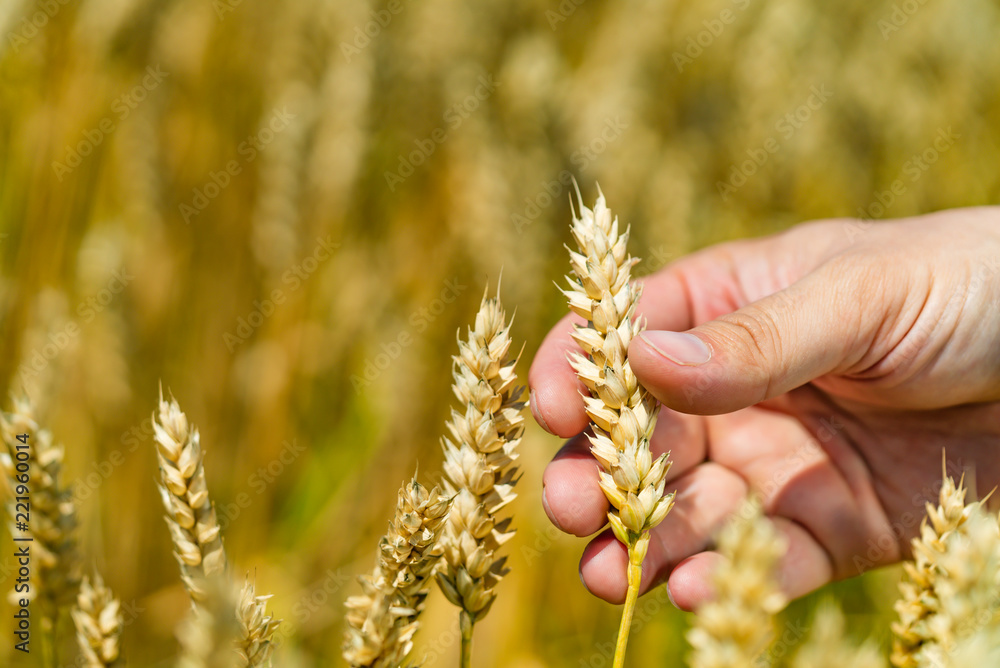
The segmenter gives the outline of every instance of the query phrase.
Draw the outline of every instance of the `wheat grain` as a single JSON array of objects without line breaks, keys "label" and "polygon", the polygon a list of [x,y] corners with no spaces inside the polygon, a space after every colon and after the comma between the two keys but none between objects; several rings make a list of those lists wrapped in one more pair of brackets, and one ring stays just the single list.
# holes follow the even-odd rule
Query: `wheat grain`
[{"label": "wheat grain", "polygon": [[449,508],[449,498],[441,494],[439,488],[428,490],[419,483],[415,476],[399,490],[395,514],[386,535],[381,538],[375,568],[372,574],[360,578],[364,594],[350,597],[346,602],[348,627],[343,648],[343,657],[352,667],[395,668],[400,665],[412,649],[412,638],[418,627],[418,619],[428,592],[429,580],[442,552],[439,542]]},{"label": "wheat grain", "polygon": [[247,577],[240,595],[239,606],[237,614],[241,634],[237,647],[239,658],[239,666],[249,668],[262,668],[269,665],[274,649],[273,637],[281,622],[268,615],[266,609],[267,602],[273,595],[257,596],[255,592],[255,585]]},{"label": "wheat grain", "polygon": [[[0,456],[0,464],[4,471],[9,493],[7,505],[12,536],[30,538],[33,569],[28,591],[9,594],[12,600],[24,598],[38,602],[47,633],[52,631],[61,608],[71,603],[79,585],[81,567],[76,538],[77,512],[70,488],[62,484],[63,446],[54,444],[51,432],[41,428],[36,420],[33,405],[27,397],[14,398],[12,411],[0,417],[0,427],[5,447]],[[26,528],[15,525],[16,506],[14,496],[24,496],[24,490],[29,494],[30,520]],[[27,465],[27,473],[18,468],[18,464]],[[19,440],[18,435],[26,435],[25,443]]]},{"label": "wheat grain", "polygon": [[724,528],[717,539],[718,549],[723,558],[712,578],[715,591],[714,598],[698,608],[693,627],[686,635],[693,648],[689,665],[693,668],[727,668],[752,665],[767,647],[773,634],[774,615],[784,607],[786,601],[776,582],[774,570],[785,551],[785,542],[772,525],[762,514],[760,504],[755,500],[747,500]]},{"label": "wheat grain", "polygon": [[180,567],[182,580],[193,600],[199,603],[205,599],[204,581],[226,572],[226,560],[219,526],[214,508],[208,493],[203,466],[203,455],[198,431],[190,426],[186,416],[180,409],[176,400],[164,401],[161,393],[158,415],[153,422],[159,464],[161,497],[167,513],[166,520],[174,546],[174,553]]},{"label": "wheat grain", "polygon": [[85,575],[82,582],[72,614],[77,633],[77,641],[83,660],[83,665],[89,668],[103,668],[119,665],[120,639],[123,627],[123,617],[119,602],[105,585],[99,574],[95,575],[92,583]]},{"label": "wheat grain", "polygon": [[519,357],[511,355],[510,326],[499,297],[487,298],[485,292],[473,327],[469,327],[466,339],[458,341],[459,353],[453,359],[453,391],[465,412],[453,410],[447,425],[450,436],[442,438],[446,492],[454,497],[447,525],[442,538],[444,555],[436,580],[449,601],[460,608],[460,625],[463,635],[463,657],[468,660],[473,625],[487,614],[496,597],[496,586],[506,573],[506,557],[498,554],[500,547],[513,536],[510,516],[502,517],[500,512],[517,497],[514,488],[518,480],[517,451],[523,430],[523,387],[518,385],[515,367]]},{"label": "wheat grain", "polygon": [[883,668],[886,664],[877,647],[869,641],[858,647],[852,646],[846,639],[844,618],[840,608],[832,601],[826,598],[817,609],[808,638],[796,655],[790,668],[842,668],[846,666],[857,668]]},{"label": "wheat grain", "polygon": [[938,506],[927,504],[927,515],[921,525],[920,534],[912,540],[913,560],[903,563],[907,579],[900,584],[901,598],[894,606],[900,620],[892,624],[894,640],[891,662],[898,668],[915,668],[919,665],[918,656],[922,645],[932,639],[927,621],[939,610],[940,602],[934,587],[937,577],[936,563],[945,550],[945,542],[948,536],[957,531],[961,531],[972,511],[972,505],[965,505],[966,490],[962,479],[956,486],[954,479],[945,474],[939,496]]},{"label": "wheat grain", "polygon": [[659,407],[658,401],[637,381],[627,357],[630,341],[644,329],[644,321],[635,317],[635,306],[642,289],[631,282],[631,268],[639,261],[628,254],[629,228],[620,233],[618,221],[606,206],[603,194],[599,194],[593,210],[586,208],[577,190],[579,213],[574,212],[572,233],[579,252],[570,250],[571,275],[566,277],[570,288],[563,291],[572,311],[586,319],[586,325],[574,325],[573,337],[585,354],[570,353],[570,363],[591,394],[584,397],[586,412],[592,423],[591,452],[604,469],[599,474],[599,483],[611,506],[608,517],[615,536],[628,547],[629,561],[627,576],[629,585],[614,666],[621,667],[641,575],[641,569],[649,544],[649,531],[664,519],[673,504],[674,493],[664,496],[665,477],[670,465],[668,453],[653,460],[649,445]]}]

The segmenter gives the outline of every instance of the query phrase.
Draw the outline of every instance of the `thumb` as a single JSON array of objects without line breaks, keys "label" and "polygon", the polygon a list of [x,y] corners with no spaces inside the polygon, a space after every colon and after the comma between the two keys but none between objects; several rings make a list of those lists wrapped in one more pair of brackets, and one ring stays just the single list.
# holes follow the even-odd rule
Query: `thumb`
[{"label": "thumb", "polygon": [[[632,341],[629,350],[629,362],[640,382],[667,407],[682,412],[707,415],[731,412],[782,394],[826,374],[849,367],[865,356],[882,315],[874,312],[863,313],[861,291],[856,289],[857,282],[843,275],[821,270],[808,275],[785,289],[685,332],[656,330],[646,331]],[[885,301],[865,297],[865,303],[874,304]]]}]

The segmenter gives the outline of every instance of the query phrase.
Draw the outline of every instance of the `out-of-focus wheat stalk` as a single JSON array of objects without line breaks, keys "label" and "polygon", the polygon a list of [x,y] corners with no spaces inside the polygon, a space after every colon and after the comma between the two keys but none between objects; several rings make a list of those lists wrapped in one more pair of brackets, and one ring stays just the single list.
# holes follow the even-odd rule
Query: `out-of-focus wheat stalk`
[{"label": "out-of-focus wheat stalk", "polygon": [[518,479],[517,452],[523,430],[523,387],[517,384],[516,365],[519,358],[511,353],[510,326],[499,297],[488,298],[485,292],[473,327],[469,327],[466,339],[458,341],[459,353],[453,359],[453,391],[464,411],[453,410],[447,426],[452,438],[443,437],[445,490],[454,499],[442,540],[444,555],[437,576],[438,584],[450,602],[460,608],[461,664],[466,667],[471,660],[471,641],[474,625],[487,614],[496,597],[496,586],[506,573],[506,557],[498,554],[500,547],[513,536],[510,516],[502,517],[500,512],[517,497],[513,489]]},{"label": "out-of-focus wheat stalk", "polygon": [[153,422],[159,464],[161,497],[167,513],[166,520],[174,546],[174,553],[180,567],[182,579],[194,602],[203,602],[205,598],[204,583],[210,578],[223,575],[226,570],[226,558],[222,542],[221,531],[214,508],[208,493],[198,430],[192,427],[175,399],[164,401],[161,393],[158,415]]},{"label": "out-of-focus wheat stalk", "polygon": [[191,607],[188,617],[183,620],[176,633],[181,646],[181,654],[177,662],[177,668],[232,668],[235,662],[234,648],[240,646],[242,633],[241,625],[238,619],[239,598],[231,581],[224,577],[213,577],[201,583],[202,602]]},{"label": "out-of-focus wheat stalk", "polygon": [[826,599],[817,608],[808,638],[791,663],[791,668],[841,668],[848,666],[855,668],[884,668],[886,661],[872,642],[866,642],[858,648],[847,641],[844,617],[839,607],[832,600]]},{"label": "out-of-focus wheat stalk", "polygon": [[763,516],[759,502],[751,499],[746,501],[718,536],[718,552],[724,557],[713,576],[714,598],[698,608],[693,626],[686,636],[693,648],[689,663],[692,668],[731,668],[737,666],[751,666],[766,649],[773,635],[774,615],[785,606],[786,601],[777,584],[774,571],[786,548],[785,542],[768,519]]},{"label": "out-of-focus wheat stalk", "polygon": [[920,665],[919,657],[922,646],[934,637],[928,625],[930,619],[940,610],[940,600],[935,586],[938,576],[938,561],[945,552],[947,537],[962,530],[976,504],[965,505],[966,491],[963,479],[956,485],[952,477],[945,475],[939,495],[939,502],[936,507],[928,503],[926,507],[927,514],[921,525],[920,535],[912,540],[913,560],[904,563],[906,578],[900,585],[901,597],[894,606],[900,620],[893,623],[894,643],[891,662],[899,668],[915,668]]},{"label": "out-of-focus wheat stalk", "polygon": [[76,538],[77,514],[71,490],[61,481],[64,451],[63,446],[54,444],[51,432],[40,427],[36,420],[32,404],[27,397],[14,398],[12,412],[0,416],[0,429],[5,447],[0,460],[8,490],[7,508],[11,535],[20,538],[30,538],[30,542],[17,545],[30,545],[32,572],[28,591],[11,592],[9,598],[15,601],[23,598],[39,603],[44,636],[43,651],[54,661],[54,633],[60,610],[72,601],[80,581],[80,562]]},{"label": "out-of-focus wheat stalk", "polygon": [[92,582],[85,576],[81,584],[76,606],[71,610],[77,633],[77,642],[86,668],[105,668],[119,665],[120,647],[120,638],[123,627],[123,617],[120,607],[120,603],[103,581],[99,574],[95,574]]},{"label": "out-of-focus wheat stalk", "polygon": [[635,317],[635,306],[641,291],[631,280],[631,268],[640,261],[628,253],[629,228],[620,232],[618,222],[606,206],[603,194],[599,194],[593,211],[585,206],[577,191],[579,213],[574,212],[572,233],[579,252],[570,251],[571,275],[566,277],[570,288],[564,291],[572,311],[587,320],[586,325],[574,325],[573,337],[586,354],[571,353],[570,361],[577,375],[590,391],[590,396],[584,398],[587,415],[592,422],[591,451],[604,469],[600,474],[600,485],[612,506],[608,518],[615,535],[628,549],[628,592],[619,632],[614,664],[616,668],[623,666],[631,620],[641,579],[642,566],[649,544],[649,531],[666,517],[673,503],[673,494],[664,496],[665,479],[670,463],[667,453],[653,460],[649,445],[659,407],[657,400],[643,388],[632,371],[627,357],[630,341],[644,329],[644,322]]},{"label": "out-of-focus wheat stalk", "polygon": [[360,578],[364,593],[347,599],[347,629],[343,650],[344,659],[354,668],[397,668],[413,648],[412,638],[419,625],[418,618],[423,609],[430,578],[442,552],[439,542],[451,501],[436,488],[429,491],[418,482],[416,476],[399,490],[395,515],[385,536],[381,538],[375,568],[372,574]]}]

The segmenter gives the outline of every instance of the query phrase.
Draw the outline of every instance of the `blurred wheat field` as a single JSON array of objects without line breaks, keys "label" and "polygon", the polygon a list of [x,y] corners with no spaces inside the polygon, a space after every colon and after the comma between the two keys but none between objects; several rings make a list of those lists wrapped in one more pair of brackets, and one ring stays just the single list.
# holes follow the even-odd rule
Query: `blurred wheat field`
[{"label": "blurred wheat field", "polygon": [[[131,666],[173,666],[176,627],[188,605],[162,521],[151,421],[161,378],[201,428],[208,479],[234,567],[253,576],[282,624],[275,666],[339,666],[344,600],[370,565],[399,486],[418,461],[423,476],[441,470],[440,436],[452,402],[448,370],[457,330],[473,317],[484,287],[502,278],[503,301],[517,313],[511,335],[527,344],[520,369],[523,378],[539,341],[566,308],[552,282],[563,274],[572,175],[587,193],[598,183],[630,225],[642,275],[685,253],[723,239],[768,233],[807,219],[839,216],[892,217],[999,201],[1000,187],[1000,1],[820,2],[805,0],[710,0],[706,2],[531,2],[244,0],[4,0],[0,5],[0,381],[5,395],[26,389],[66,452],[67,479],[75,482],[87,571],[97,568],[125,605],[124,651]],[[525,437],[508,577],[475,638],[478,667],[609,666],[619,611],[589,596],[574,572],[583,543],[557,534],[540,510],[541,471],[560,443],[531,424]],[[665,665],[683,656],[686,616],[674,609],[662,589],[639,600],[629,665]],[[896,574],[876,573],[831,587],[848,613],[849,632],[861,637],[890,618]],[[432,666],[457,666],[458,633],[451,607],[432,595],[413,656]],[[0,549],[0,589],[13,584],[13,559]],[[785,616],[805,621],[816,596],[794,603]],[[34,665],[18,655],[0,641],[0,665]],[[72,666],[73,648],[65,646],[60,664]]]}]

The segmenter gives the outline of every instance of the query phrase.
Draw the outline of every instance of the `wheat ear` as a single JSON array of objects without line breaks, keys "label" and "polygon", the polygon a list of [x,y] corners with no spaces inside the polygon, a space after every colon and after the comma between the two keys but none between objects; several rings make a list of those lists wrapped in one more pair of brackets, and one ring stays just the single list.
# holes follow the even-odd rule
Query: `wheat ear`
[{"label": "wheat ear", "polygon": [[[158,414],[153,422],[160,472],[159,490],[167,513],[166,519],[184,584],[196,606],[222,610],[220,601],[208,599],[215,595],[223,595],[229,600],[233,586],[229,579],[219,523],[207,489],[199,432],[191,426],[176,400],[164,401],[161,391]],[[243,587],[240,597],[234,601],[232,611],[238,623],[238,640],[235,645],[241,666],[268,666],[273,649],[272,637],[280,622],[266,615],[266,602],[271,596],[257,596],[254,587],[249,581]],[[188,632],[194,645],[198,645],[198,629],[228,621],[229,613],[223,618],[220,613],[207,610],[200,617],[195,613]]]},{"label": "wheat ear", "polygon": [[463,410],[453,410],[447,425],[450,436],[442,439],[444,453],[445,491],[454,498],[442,541],[445,553],[436,579],[449,601],[460,608],[461,662],[464,667],[470,662],[473,626],[487,614],[496,597],[496,586],[508,571],[505,567],[506,557],[498,554],[500,547],[513,536],[510,516],[503,517],[500,512],[517,497],[513,489],[518,479],[517,452],[523,430],[523,387],[518,385],[515,368],[518,358],[511,350],[510,326],[499,297],[488,298],[485,292],[473,327],[469,328],[465,339],[458,339],[459,354],[453,357],[453,391]]},{"label": "wheat ear", "polygon": [[785,542],[768,519],[763,516],[759,501],[747,500],[722,530],[717,540],[718,552],[724,557],[712,577],[716,597],[698,607],[694,625],[686,636],[693,648],[689,664],[693,668],[727,668],[756,665],[755,661],[766,649],[773,635],[774,615],[784,607],[786,601],[776,582],[775,569],[786,548]]},{"label": "wheat ear", "polygon": [[274,648],[273,637],[281,622],[268,615],[266,609],[267,602],[273,595],[258,596],[255,592],[255,585],[247,578],[242,589],[239,600],[238,618],[241,634],[237,644],[238,664],[241,668],[262,668],[270,665],[270,661]]},{"label": "wheat ear", "polygon": [[210,578],[224,574],[226,570],[226,559],[221,536],[221,530],[208,492],[203,465],[203,457],[198,430],[192,427],[175,399],[165,402],[161,393],[158,416],[153,420],[160,475],[159,488],[166,513],[166,520],[174,547],[174,553],[180,567],[182,580],[194,602],[204,602],[206,595],[203,584]]},{"label": "wheat ear", "polygon": [[996,628],[997,607],[1000,602],[1000,528],[995,517],[986,513],[979,503],[969,505],[968,517],[959,530],[949,533],[944,539],[944,550],[935,557],[933,589],[938,605],[937,611],[926,619],[929,637],[920,648],[917,659],[921,666],[939,666],[952,665],[953,656],[961,643],[969,641],[977,629]]},{"label": "wheat ear", "polygon": [[817,608],[808,638],[791,663],[791,668],[841,668],[848,666],[855,668],[885,668],[886,661],[872,642],[866,642],[859,647],[852,646],[846,639],[845,622],[841,609],[830,599],[825,599]]},{"label": "wheat ear", "polygon": [[400,665],[412,649],[412,638],[418,627],[417,619],[423,608],[431,575],[440,558],[441,550],[439,541],[449,508],[449,499],[436,488],[429,491],[417,482],[416,475],[411,481],[403,484],[398,494],[395,515],[385,536],[381,538],[376,565],[372,574],[360,578],[364,594],[350,597],[346,602],[348,627],[343,648],[343,656],[352,667],[395,668]]},{"label": "wheat ear", "polygon": [[912,540],[913,560],[903,563],[906,579],[900,584],[901,598],[894,606],[900,620],[892,624],[894,643],[891,661],[898,668],[916,668],[920,665],[918,658],[922,645],[933,639],[927,622],[940,609],[940,602],[935,588],[938,572],[936,567],[938,560],[945,550],[945,542],[949,535],[963,530],[975,504],[967,506],[965,502],[966,490],[963,477],[956,486],[953,478],[943,474],[943,482],[939,495],[939,505],[926,504],[927,514],[921,525],[920,534]]},{"label": "wheat ear", "polygon": [[611,505],[608,518],[615,535],[628,549],[628,592],[619,632],[614,663],[615,668],[622,667],[641,576],[642,564],[649,546],[649,531],[664,519],[673,504],[673,493],[664,497],[665,477],[670,465],[668,453],[653,460],[649,445],[659,407],[656,399],[643,388],[632,371],[627,357],[630,341],[644,329],[644,321],[635,318],[635,306],[642,289],[631,282],[631,269],[639,260],[630,256],[627,249],[629,229],[620,232],[618,221],[606,206],[603,194],[599,194],[593,210],[585,207],[577,190],[579,212],[574,211],[572,232],[578,251],[569,250],[572,272],[567,278],[569,289],[563,290],[572,311],[586,319],[586,325],[574,325],[573,337],[585,354],[570,353],[570,363],[590,393],[584,397],[586,412],[592,422],[591,451],[603,468],[598,481]]},{"label": "wheat ear", "polygon": [[71,610],[77,633],[77,642],[86,668],[105,668],[119,665],[120,647],[120,638],[123,627],[123,618],[119,602],[105,585],[99,574],[95,574],[92,582],[85,576],[80,587],[76,606]]},{"label": "wheat ear", "polygon": [[[55,661],[54,633],[60,610],[72,602],[80,582],[81,566],[76,538],[77,514],[70,487],[62,484],[63,446],[54,444],[51,432],[38,426],[31,401],[23,397],[13,399],[13,411],[0,417],[0,429],[5,447],[0,455],[0,461],[9,492],[7,506],[11,535],[24,541],[16,545],[30,545],[33,569],[28,591],[19,593],[12,591],[9,597],[13,602],[24,597],[39,603],[44,636],[43,649]],[[27,521],[19,525],[17,515],[25,506],[17,507],[17,496],[30,505]]]}]

